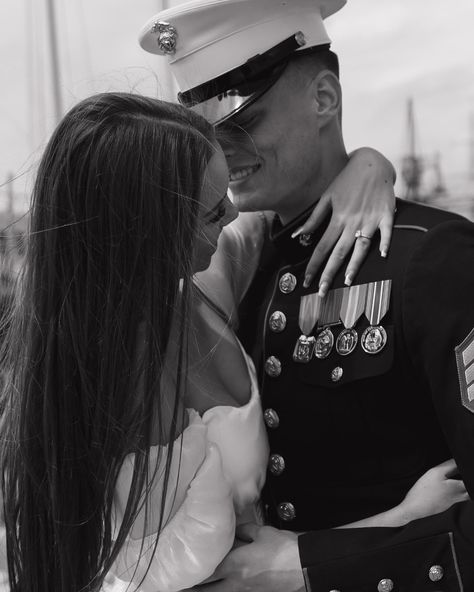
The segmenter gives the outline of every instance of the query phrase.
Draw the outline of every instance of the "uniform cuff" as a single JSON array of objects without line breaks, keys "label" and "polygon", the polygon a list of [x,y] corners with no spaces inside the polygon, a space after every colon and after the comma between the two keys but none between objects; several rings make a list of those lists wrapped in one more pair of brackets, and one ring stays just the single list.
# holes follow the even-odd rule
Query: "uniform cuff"
[{"label": "uniform cuff", "polygon": [[[462,590],[463,586],[460,575],[453,536],[451,532],[420,538],[414,541],[382,546],[377,545],[378,534],[386,538],[386,528],[375,529],[346,529],[335,531],[324,531],[308,533],[299,537],[299,550],[307,592],[363,592],[367,591],[388,592],[435,592],[441,589],[449,591]],[[378,547],[371,549],[372,544]]]}]

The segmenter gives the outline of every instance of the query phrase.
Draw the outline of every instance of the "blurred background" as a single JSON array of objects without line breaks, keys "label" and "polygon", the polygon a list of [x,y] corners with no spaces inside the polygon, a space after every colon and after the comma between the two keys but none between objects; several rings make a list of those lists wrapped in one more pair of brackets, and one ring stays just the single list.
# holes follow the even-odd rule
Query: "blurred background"
[{"label": "blurred background", "polygon": [[[441,0],[348,0],[348,5],[326,22],[335,49],[340,56],[344,94],[344,131],[349,150],[368,144],[383,152],[395,165],[398,175],[396,190],[399,196],[454,210],[474,219],[474,0],[457,0],[451,3]],[[155,12],[181,0],[2,0],[0,4],[0,78],[2,85],[0,96],[0,226],[9,229],[0,236],[0,257],[16,249],[21,254],[21,235],[25,226],[26,215],[13,227],[9,225],[26,211],[34,173],[43,148],[59,117],[78,100],[92,93],[107,90],[128,90],[169,99],[174,97],[173,85],[160,58],[142,52],[137,41],[137,32]]]}]

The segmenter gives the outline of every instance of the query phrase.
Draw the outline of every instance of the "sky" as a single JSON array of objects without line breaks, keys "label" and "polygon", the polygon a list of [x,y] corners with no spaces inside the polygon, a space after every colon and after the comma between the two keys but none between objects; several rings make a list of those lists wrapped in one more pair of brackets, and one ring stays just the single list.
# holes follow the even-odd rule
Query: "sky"
[{"label": "sky", "polygon": [[[366,145],[379,149],[399,168],[401,158],[408,147],[407,102],[410,97],[414,100],[417,147],[429,163],[439,154],[442,170],[447,180],[468,178],[470,162],[470,120],[474,118],[474,0],[458,0],[448,3],[444,0],[349,0],[345,7],[325,22],[341,62],[344,101],[343,120],[346,143],[349,150]],[[141,26],[160,8],[160,0],[56,0],[56,16],[60,57],[60,91],[63,111],[85,96],[104,90],[129,90],[171,99],[170,83],[161,58],[144,53],[136,41]],[[0,78],[2,85],[0,96],[0,185],[11,176],[15,177],[14,187],[17,193],[27,193],[42,150],[55,124],[48,43],[47,0],[0,0]],[[0,198],[6,189],[0,186]]]}]

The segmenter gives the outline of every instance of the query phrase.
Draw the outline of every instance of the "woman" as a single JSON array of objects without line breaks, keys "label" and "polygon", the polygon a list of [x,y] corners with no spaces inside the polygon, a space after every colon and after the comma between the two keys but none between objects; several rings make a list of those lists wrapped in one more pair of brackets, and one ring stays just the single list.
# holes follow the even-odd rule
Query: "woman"
[{"label": "woman", "polygon": [[[201,326],[220,330],[224,319],[193,286],[192,275],[208,267],[222,227],[237,216],[227,196],[228,168],[208,123],[179,106],[127,94],[103,94],[85,100],[68,113],[51,138],[39,168],[31,210],[31,229],[18,307],[10,323],[5,365],[6,384],[2,401],[2,488],[10,589],[15,592],[121,589],[123,581],[145,590],[177,590],[194,585],[210,575],[234,542],[235,511],[242,520],[255,517],[255,503],[265,472],[266,447],[252,366],[242,351],[240,357],[243,383],[226,392],[228,382],[214,383],[202,368],[211,353],[199,339]],[[222,339],[233,349],[240,347],[228,324]],[[457,491],[447,500],[444,494],[423,513],[453,502]],[[236,444],[239,448],[240,467],[231,466]]]}]

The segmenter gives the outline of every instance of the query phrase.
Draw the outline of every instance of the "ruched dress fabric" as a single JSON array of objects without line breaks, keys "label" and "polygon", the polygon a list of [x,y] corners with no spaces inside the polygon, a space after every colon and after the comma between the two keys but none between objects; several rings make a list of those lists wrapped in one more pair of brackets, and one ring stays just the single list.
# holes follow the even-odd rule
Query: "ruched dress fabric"
[{"label": "ruched dress fabric", "polygon": [[[173,592],[191,587],[209,577],[231,548],[234,541],[236,521],[258,520],[257,502],[264,479],[268,453],[257,388],[253,382],[251,399],[243,407],[218,406],[210,409],[201,416],[193,410],[189,410],[189,425],[175,442],[164,514],[165,518],[154,553],[157,527],[148,527],[150,534],[144,538],[129,538],[104,586],[104,591],[117,592],[127,587],[124,582],[140,583],[140,592]],[[161,504],[162,476],[166,455],[162,454],[150,499],[147,524],[158,524]],[[124,462],[117,484],[117,518],[119,519],[127,500],[133,468],[133,457],[129,456]],[[139,516],[133,531],[138,534],[143,527],[143,516]],[[159,447],[151,449],[150,464],[155,465]]]}]

